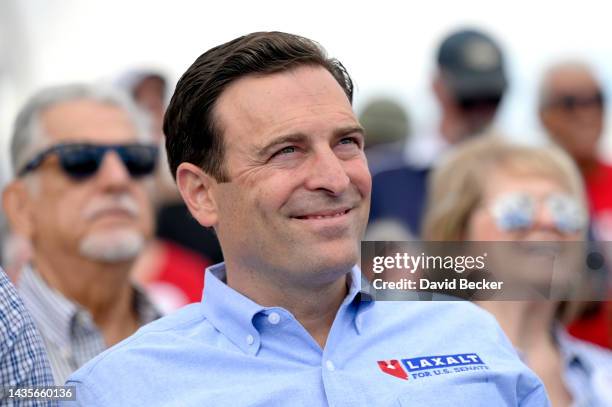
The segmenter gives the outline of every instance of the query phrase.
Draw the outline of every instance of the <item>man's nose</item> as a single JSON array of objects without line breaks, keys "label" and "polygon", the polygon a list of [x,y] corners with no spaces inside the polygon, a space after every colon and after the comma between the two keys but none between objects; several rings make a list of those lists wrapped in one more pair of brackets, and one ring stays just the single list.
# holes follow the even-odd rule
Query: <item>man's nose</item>
[{"label": "man's nose", "polygon": [[330,147],[322,151],[318,151],[314,153],[314,158],[310,163],[310,170],[307,175],[306,184],[307,188],[311,190],[323,190],[333,195],[340,195],[347,189],[350,184],[350,179],[347,173],[343,162],[334,152]]},{"label": "man's nose", "polygon": [[103,158],[96,178],[107,187],[120,186],[126,185],[131,179],[130,173],[117,153],[113,151],[109,151]]}]

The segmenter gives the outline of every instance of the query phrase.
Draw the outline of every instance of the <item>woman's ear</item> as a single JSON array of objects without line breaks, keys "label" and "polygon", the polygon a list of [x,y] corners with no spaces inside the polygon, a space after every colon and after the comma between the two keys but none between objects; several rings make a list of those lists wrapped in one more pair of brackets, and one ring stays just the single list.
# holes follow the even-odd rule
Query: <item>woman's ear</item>
[{"label": "woman's ear", "polygon": [[191,214],[202,226],[209,227],[216,225],[218,214],[218,206],[213,192],[217,182],[213,177],[207,174],[200,168],[194,164],[182,162],[177,169],[176,178],[179,191]]}]

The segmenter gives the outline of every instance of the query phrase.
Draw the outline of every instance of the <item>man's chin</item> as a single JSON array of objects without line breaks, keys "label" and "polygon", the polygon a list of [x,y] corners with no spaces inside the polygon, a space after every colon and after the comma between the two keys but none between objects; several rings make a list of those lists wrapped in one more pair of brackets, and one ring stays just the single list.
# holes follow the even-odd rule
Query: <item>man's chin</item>
[{"label": "man's chin", "polygon": [[146,241],[142,233],[132,230],[121,229],[109,231],[97,232],[89,234],[82,239],[80,243],[79,248],[81,255],[91,260],[110,263],[116,263],[129,261],[133,261],[144,248]]},{"label": "man's chin", "polygon": [[309,261],[305,261],[305,264],[309,264],[311,271],[317,271],[320,273],[327,273],[342,274],[351,270],[359,261],[358,253],[354,251],[348,252],[333,251],[319,254],[313,253],[309,257]]}]

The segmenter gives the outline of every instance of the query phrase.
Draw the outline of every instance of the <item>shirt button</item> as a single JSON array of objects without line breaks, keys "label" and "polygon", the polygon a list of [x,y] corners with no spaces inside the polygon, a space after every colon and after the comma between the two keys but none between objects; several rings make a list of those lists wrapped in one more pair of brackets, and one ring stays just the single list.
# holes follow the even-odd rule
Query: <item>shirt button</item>
[{"label": "shirt button", "polygon": [[275,325],[279,323],[281,318],[279,314],[275,312],[273,312],[268,315],[268,319],[269,323]]},{"label": "shirt button", "polygon": [[246,341],[248,345],[252,345],[254,342],[254,337],[252,335],[248,335],[246,338]]},{"label": "shirt button", "polygon": [[335,367],[332,361],[331,360],[327,360],[326,363],[326,368],[330,371],[335,371]]}]

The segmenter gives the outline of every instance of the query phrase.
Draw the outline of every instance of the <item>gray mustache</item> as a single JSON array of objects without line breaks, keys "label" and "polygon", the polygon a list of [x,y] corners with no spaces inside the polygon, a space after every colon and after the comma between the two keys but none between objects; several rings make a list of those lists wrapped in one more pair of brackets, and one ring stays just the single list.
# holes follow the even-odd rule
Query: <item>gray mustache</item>
[{"label": "gray mustache", "polygon": [[139,207],[136,201],[131,195],[124,193],[121,194],[105,196],[92,201],[83,211],[82,217],[87,220],[91,220],[103,212],[111,210],[123,210],[135,217],[139,215]]}]

